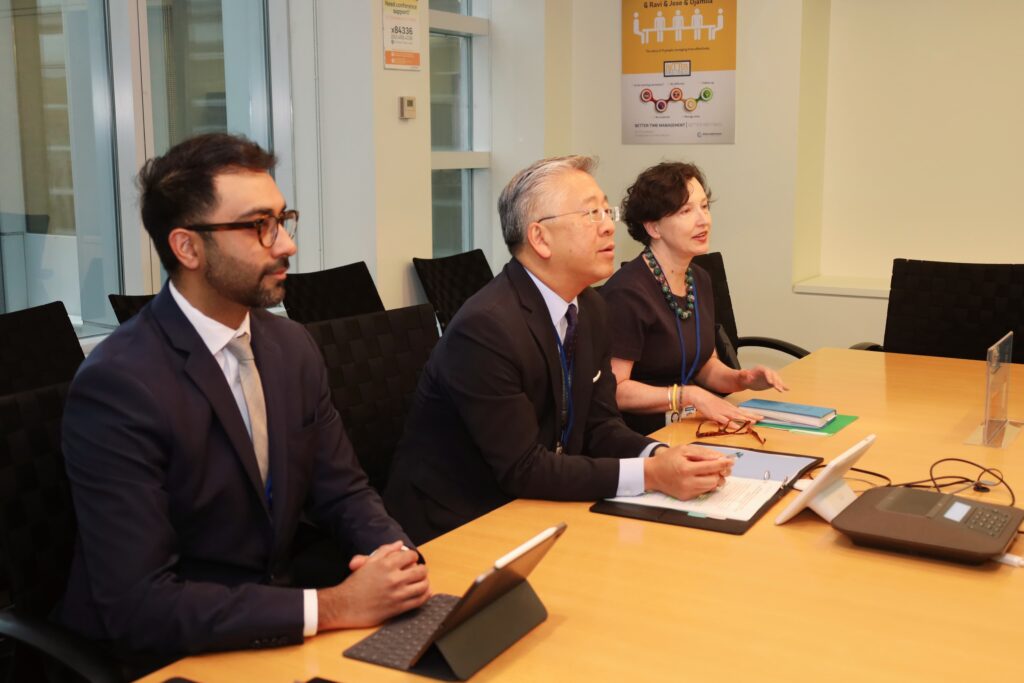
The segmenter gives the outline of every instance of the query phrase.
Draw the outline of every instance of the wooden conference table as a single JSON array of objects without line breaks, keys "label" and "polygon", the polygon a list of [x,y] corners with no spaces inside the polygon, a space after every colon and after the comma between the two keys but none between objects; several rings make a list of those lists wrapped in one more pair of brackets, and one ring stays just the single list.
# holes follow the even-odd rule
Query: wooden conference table
[{"label": "wooden conference table", "polygon": [[[518,500],[423,546],[434,591],[460,594],[492,561],[540,530],[564,519],[569,529],[529,579],[550,613],[547,620],[474,676],[473,681],[649,681],[660,680],[803,681],[1003,681],[1024,679],[1024,664],[1017,653],[1024,616],[1024,570],[992,563],[968,566],[856,547],[809,510],[778,528],[772,519],[793,496],[792,492],[744,535],[738,536],[589,513],[589,504]],[[932,461],[955,455],[1001,469],[1024,505],[1024,435],[1004,450],[963,444],[981,419],[985,364],[978,362],[825,348],[782,369],[790,390],[786,400],[831,405],[860,419],[830,438],[766,429],[767,449],[824,456],[828,460],[872,432],[879,437],[859,465],[889,475],[896,482],[925,478]],[[342,651],[372,631],[323,633],[302,645],[272,650],[214,654],[183,659],[143,680],[156,682],[178,675],[201,681],[304,681],[316,675],[337,681],[423,681],[427,679],[341,657]],[[1024,365],[1013,367],[1010,417],[1024,417]],[[658,436],[676,443],[693,441],[695,422],[666,427]],[[749,435],[715,440],[740,446],[757,446]],[[986,494],[991,502],[1008,502],[1005,490]]]}]

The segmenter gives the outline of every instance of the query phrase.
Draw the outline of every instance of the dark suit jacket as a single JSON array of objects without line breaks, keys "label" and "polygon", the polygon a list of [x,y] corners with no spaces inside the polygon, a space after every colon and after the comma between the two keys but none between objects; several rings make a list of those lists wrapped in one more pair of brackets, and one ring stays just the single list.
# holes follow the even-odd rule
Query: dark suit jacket
[{"label": "dark suit jacket", "polygon": [[555,455],[562,400],[562,377],[553,324],[541,294],[520,263],[513,258],[498,276],[463,305],[434,349],[421,378],[411,413],[394,459],[385,498],[388,509],[418,543],[463,524],[518,497],[563,500],[590,500],[616,495],[620,458],[637,456],[651,440],[626,428],[615,403],[615,381],[610,368],[605,307],[602,297],[589,288],[579,295],[577,343],[573,388],[574,426],[564,455]]},{"label": "dark suit jacket", "polygon": [[377,494],[369,486],[330,399],[322,357],[303,326],[260,310],[251,311],[252,342],[267,405],[272,506],[267,504],[252,444],[222,370],[165,287],[154,301],[100,344],[83,363],[71,386],[63,421],[63,448],[80,527],[68,588],[55,616],[66,625],[88,637],[112,642],[118,652],[130,655],[178,656],[209,650],[272,646],[302,641],[303,603],[300,589],[278,585],[301,511],[356,552],[368,553],[383,543],[408,538],[386,513]]}]

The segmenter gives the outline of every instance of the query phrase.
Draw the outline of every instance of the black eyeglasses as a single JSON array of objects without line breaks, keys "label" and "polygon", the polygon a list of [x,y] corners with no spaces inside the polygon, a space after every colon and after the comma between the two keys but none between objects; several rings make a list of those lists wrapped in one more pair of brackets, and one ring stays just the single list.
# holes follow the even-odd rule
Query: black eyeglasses
[{"label": "black eyeglasses", "polygon": [[278,236],[279,227],[283,227],[290,238],[295,239],[299,212],[295,210],[287,210],[276,216],[269,216],[256,220],[214,224],[206,224],[182,226],[186,229],[201,232],[211,232],[232,230],[255,229],[262,246],[269,248],[273,246]]}]

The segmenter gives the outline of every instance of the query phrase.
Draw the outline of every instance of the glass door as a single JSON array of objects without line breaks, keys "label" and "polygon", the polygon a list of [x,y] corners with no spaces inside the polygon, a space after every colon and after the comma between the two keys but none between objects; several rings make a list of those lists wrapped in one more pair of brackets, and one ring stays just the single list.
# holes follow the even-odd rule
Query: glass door
[{"label": "glass door", "polygon": [[[117,324],[106,298],[109,293],[141,294],[156,284],[146,274],[157,260],[152,253],[136,247],[149,243],[138,219],[137,198],[131,185],[142,159],[158,155],[188,136],[216,130],[244,134],[268,149],[273,147],[267,29],[267,2],[245,0],[0,0],[0,111],[0,290],[0,313],[62,300],[81,337],[106,332]],[[118,154],[114,124],[135,129],[139,156]],[[132,72],[128,64],[149,64],[149,73]],[[126,267],[134,284],[125,292]],[[110,53],[121,55],[113,65]]]},{"label": "glass door", "polygon": [[224,131],[245,135],[265,148],[271,148],[267,37],[264,3],[245,0],[147,0],[147,20],[155,154],[161,154],[176,143],[195,134]]},{"label": "glass door", "polygon": [[121,274],[115,170],[112,135],[112,107],[105,2],[99,0],[0,0],[0,92],[0,151],[5,162],[0,165],[0,313],[62,300],[78,330],[86,335],[116,324],[105,296],[120,289]]}]

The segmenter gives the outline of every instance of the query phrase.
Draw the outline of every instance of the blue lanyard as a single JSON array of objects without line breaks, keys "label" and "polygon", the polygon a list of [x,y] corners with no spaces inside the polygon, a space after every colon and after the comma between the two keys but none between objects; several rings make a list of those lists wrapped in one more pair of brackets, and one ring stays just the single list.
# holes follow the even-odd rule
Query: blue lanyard
[{"label": "blue lanyard", "polygon": [[699,307],[696,279],[695,278],[692,287],[694,299],[694,308],[696,328],[695,327],[696,339],[696,353],[694,362],[688,373],[686,367],[686,347],[679,316],[672,310],[672,314],[675,320],[681,355],[680,386],[685,386],[689,384],[700,362],[701,345]]},{"label": "blue lanyard", "polygon": [[562,378],[562,407],[560,413],[560,439],[556,446],[556,452],[560,454],[567,445],[569,436],[571,432],[574,419],[574,414],[572,394],[572,380],[575,358],[569,363],[566,356],[563,343],[559,337],[556,329],[555,335],[559,356]]}]

